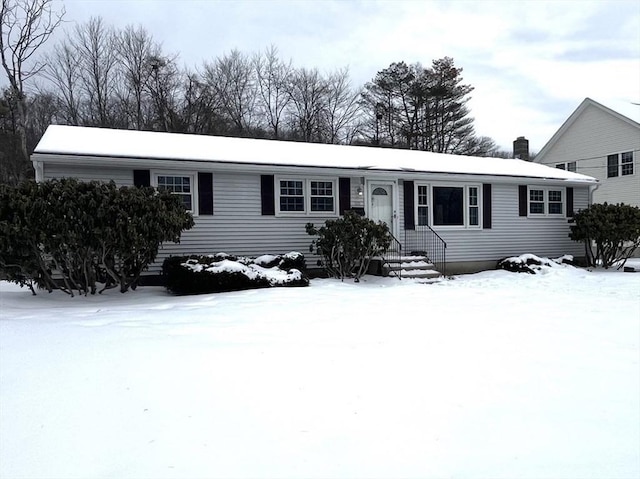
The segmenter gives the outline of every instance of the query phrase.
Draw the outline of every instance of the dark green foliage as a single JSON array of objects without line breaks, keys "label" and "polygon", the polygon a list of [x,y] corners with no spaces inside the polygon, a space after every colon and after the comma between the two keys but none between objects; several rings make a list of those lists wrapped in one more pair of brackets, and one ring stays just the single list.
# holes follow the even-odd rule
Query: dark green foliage
[{"label": "dark green foliage", "polygon": [[311,242],[310,250],[320,256],[319,265],[325,269],[330,276],[342,279],[346,278],[353,278],[357,281],[368,269],[371,258],[383,254],[389,247],[391,243],[391,235],[386,224],[380,222],[376,223],[368,218],[363,217],[352,211],[347,211],[342,218],[334,220],[327,220],[324,227],[316,228],[310,222],[306,226],[306,233],[319,237]]},{"label": "dark green foliage", "polygon": [[[309,280],[304,273],[304,256],[299,253],[274,257],[273,265],[260,264],[251,258],[241,257],[220,253],[215,255],[193,255],[167,258],[163,263],[162,272],[167,289],[172,293],[181,295],[194,294],[212,293],[281,286],[309,286]],[[276,280],[264,273],[263,268],[282,271],[287,277]],[[294,261],[300,268],[285,267],[289,261]]]},{"label": "dark green foliage", "polygon": [[579,212],[570,220],[572,224],[569,236],[572,240],[584,242],[586,251],[587,260],[590,266],[601,266],[608,269],[618,263],[618,269],[622,268],[625,262],[640,245],[640,208],[623,204],[605,204],[594,204]]},{"label": "dark green foliage", "polygon": [[0,270],[10,281],[29,286],[35,294],[34,285],[51,291],[58,288],[72,295],[75,290],[81,294],[96,293],[98,283],[104,283],[103,289],[119,286],[121,293],[135,288],[140,275],[155,259],[162,242],[178,242],[182,231],[193,227],[193,218],[185,210],[179,198],[173,195],[157,192],[152,188],[117,187],[115,183],[81,182],[74,179],[62,179],[40,183],[24,182],[16,187],[0,186]]}]

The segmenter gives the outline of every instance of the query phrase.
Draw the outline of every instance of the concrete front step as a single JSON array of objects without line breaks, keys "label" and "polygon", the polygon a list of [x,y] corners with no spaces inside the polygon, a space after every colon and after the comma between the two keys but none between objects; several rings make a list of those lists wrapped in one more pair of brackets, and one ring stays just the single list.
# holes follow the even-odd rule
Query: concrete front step
[{"label": "concrete front step", "polygon": [[396,260],[389,260],[382,265],[382,272],[383,276],[401,276],[402,278],[431,279],[443,276],[439,271],[435,270],[435,266],[424,256],[404,256]]}]

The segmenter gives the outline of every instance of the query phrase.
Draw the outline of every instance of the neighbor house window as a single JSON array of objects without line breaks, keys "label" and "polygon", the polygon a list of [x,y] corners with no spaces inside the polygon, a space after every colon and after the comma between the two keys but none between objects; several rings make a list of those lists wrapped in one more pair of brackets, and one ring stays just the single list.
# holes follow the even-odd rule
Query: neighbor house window
[{"label": "neighbor house window", "polygon": [[566,170],[572,172],[576,172],[576,162],[574,161],[575,162],[559,163],[554,166],[558,169]]},{"label": "neighbor house window", "polygon": [[280,213],[323,214],[327,214],[332,215],[336,213],[336,179],[302,179],[282,178],[277,181],[278,204]]},{"label": "neighbor house window", "polygon": [[629,175],[633,175],[634,171],[633,152],[625,152],[621,154],[621,176]]},{"label": "neighbor house window", "polygon": [[563,215],[564,209],[564,189],[543,188],[529,187],[529,214],[537,216],[549,216]]},{"label": "neighbor house window", "polygon": [[420,226],[424,226],[429,224],[428,196],[428,185],[418,185],[417,190],[417,224]]},{"label": "neighbor house window", "polygon": [[616,154],[607,155],[607,177],[609,178],[621,176],[633,175],[634,173],[633,151]]},{"label": "neighbor house window", "polygon": [[618,156],[619,155],[615,154],[613,155],[608,155],[607,160],[607,176],[608,178],[620,176],[618,174]]},{"label": "neighbor house window", "polygon": [[159,191],[167,191],[180,197],[185,208],[189,211],[194,211],[194,207],[195,201],[194,197],[195,185],[195,177],[192,175],[179,175],[159,173],[154,174],[155,185]]}]

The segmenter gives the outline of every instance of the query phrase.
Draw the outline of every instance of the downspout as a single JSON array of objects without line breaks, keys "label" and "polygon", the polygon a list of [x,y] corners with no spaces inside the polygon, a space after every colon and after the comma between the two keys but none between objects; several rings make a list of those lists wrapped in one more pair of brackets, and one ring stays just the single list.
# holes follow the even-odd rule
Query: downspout
[{"label": "downspout", "polygon": [[589,205],[590,207],[593,203],[593,195],[597,189],[601,186],[599,182],[597,183],[589,186]]},{"label": "downspout", "polygon": [[[592,244],[588,246],[585,242],[585,256],[589,265],[595,266],[595,261],[592,255]],[[593,205],[593,195],[600,186],[600,182],[589,186],[589,206]]]},{"label": "downspout", "polygon": [[35,181],[39,183],[40,182],[44,181],[44,163],[41,161],[32,160],[33,164],[35,173]]}]

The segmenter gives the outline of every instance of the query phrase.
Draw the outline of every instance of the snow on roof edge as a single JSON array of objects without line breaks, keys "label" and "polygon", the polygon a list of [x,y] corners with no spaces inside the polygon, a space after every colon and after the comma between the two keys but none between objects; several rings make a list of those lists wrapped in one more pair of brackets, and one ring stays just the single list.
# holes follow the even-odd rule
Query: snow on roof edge
[{"label": "snow on roof edge", "polygon": [[55,125],[50,125],[34,150],[34,154],[107,157],[209,162],[233,164],[250,164],[268,166],[316,167],[355,169],[361,170],[480,175],[549,179],[591,183],[597,183],[596,178],[521,160],[454,155],[413,150],[369,147],[365,146],[340,145],[188,134]]}]

